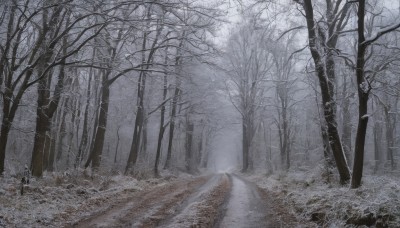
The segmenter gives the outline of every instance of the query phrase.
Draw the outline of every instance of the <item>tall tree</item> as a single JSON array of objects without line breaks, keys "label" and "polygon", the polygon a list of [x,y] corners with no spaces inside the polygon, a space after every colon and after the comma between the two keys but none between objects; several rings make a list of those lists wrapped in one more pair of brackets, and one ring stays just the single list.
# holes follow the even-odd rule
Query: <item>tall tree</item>
[{"label": "tall tree", "polygon": [[263,103],[264,83],[272,64],[270,60],[271,54],[266,45],[269,41],[267,35],[268,28],[260,32],[257,28],[259,24],[257,16],[253,15],[248,15],[245,22],[239,26],[238,31],[233,34],[228,42],[226,58],[228,61],[227,66],[227,73],[230,79],[227,83],[227,89],[232,103],[241,115],[242,135],[242,156],[243,162],[242,171],[245,172],[251,169],[251,146],[253,138],[255,134],[257,125],[256,120]]},{"label": "tall tree", "polygon": [[[331,148],[340,176],[340,181],[342,184],[347,183],[350,179],[350,172],[344,153],[337,126],[336,113],[336,104],[334,92],[334,77],[333,73],[334,69],[334,60],[330,53],[327,55],[328,59],[325,62],[324,57],[327,51],[333,48],[334,42],[329,46],[325,47],[320,44],[325,43],[326,35],[321,30],[319,25],[315,23],[314,10],[313,4],[311,0],[304,0],[303,2],[299,1],[295,1],[302,5],[305,13],[308,35],[309,48],[312,56],[319,81],[325,120],[327,125],[327,131]],[[328,28],[333,31],[327,34],[336,34],[328,38],[330,40],[334,37],[338,38],[339,33],[344,29],[344,24],[347,12],[347,6],[342,6],[342,1],[338,0],[333,8],[331,5],[332,1],[327,1],[328,18],[338,18],[335,22],[331,21],[329,22],[335,23]]]},{"label": "tall tree", "polygon": [[[173,97],[171,103],[171,111],[169,123],[169,133],[168,144],[166,161],[163,169],[167,169],[171,168],[172,163],[171,158],[172,160],[172,147],[174,135],[176,120],[177,110],[178,100],[181,95],[181,89],[182,58],[181,54],[183,45],[183,38],[182,40],[179,44],[179,47],[176,52],[175,63],[175,79],[174,92]],[[185,34],[183,34],[182,37],[185,37]]]},{"label": "tall tree", "polygon": [[[65,74],[65,59],[63,59],[59,70],[56,87],[55,86],[53,97],[51,97],[50,90],[52,79],[50,75],[55,73],[51,71],[39,81],[38,86],[37,111],[37,115],[35,135],[34,145],[32,153],[31,169],[34,176],[40,177],[44,169],[43,165],[48,163],[47,154],[45,150],[46,136],[50,130],[51,120],[57,108],[63,91]],[[49,63],[54,56],[54,47],[50,46],[44,50],[43,58],[40,61],[38,68],[38,73],[40,76],[48,66]],[[61,10],[59,6],[53,10],[55,10],[55,17],[50,18],[53,20],[60,21],[66,20],[63,18],[59,18],[62,16],[68,18],[66,21],[65,27],[69,27],[69,13],[61,14]],[[64,35],[62,45],[62,55],[64,56],[68,53],[67,47],[68,41],[66,36]],[[48,42],[55,39],[59,35],[60,29],[54,31],[50,31],[48,36],[50,40],[43,42]],[[47,8],[45,9],[43,15],[42,23],[44,28],[49,25]],[[50,140],[47,137],[47,142]]]},{"label": "tall tree", "polygon": [[[0,82],[2,84],[3,114],[0,133],[0,173],[4,172],[4,165],[5,153],[9,134],[16,112],[25,93],[29,88],[48,76],[49,72],[56,67],[62,65],[73,65],[76,61],[68,61],[70,57],[77,53],[91,40],[98,34],[94,31],[101,31],[107,24],[102,18],[100,23],[90,23],[89,18],[93,18],[96,14],[87,11],[78,17],[72,18],[69,26],[65,26],[64,21],[67,17],[70,7],[79,11],[83,6],[72,5],[71,1],[63,1],[55,3],[50,1],[40,4],[36,4],[28,0],[20,1],[10,1],[11,9],[8,14],[7,38],[0,44],[2,53],[1,57]],[[70,47],[66,54],[52,55],[55,53],[62,53],[63,39],[70,31],[74,31],[75,36],[73,40],[67,44]],[[42,20],[45,15],[46,19],[44,24],[37,23],[38,20]],[[80,26],[83,21],[88,22],[86,27]],[[47,58],[50,62],[43,61]],[[40,172],[36,173],[34,175],[40,175]],[[27,42],[22,42],[23,38]],[[28,46],[32,48],[25,48]]]},{"label": "tall tree", "polygon": [[[159,176],[159,168],[158,170],[161,154],[161,148],[165,130],[166,128],[164,121],[165,123],[165,114],[166,108],[165,103],[167,102],[168,84],[168,71],[166,68],[164,73],[163,71],[163,93],[161,107],[160,122],[158,139],[157,146],[155,162],[154,167],[154,172],[155,176]],[[167,67],[168,63],[168,46],[165,50],[164,62],[165,68]]]},{"label": "tall tree", "polygon": [[297,79],[295,78],[294,65],[292,46],[290,43],[293,42],[293,37],[289,37],[286,42],[275,42],[270,48],[274,65],[273,69],[275,73],[272,77],[275,84],[276,102],[275,106],[278,114],[276,120],[278,131],[279,141],[279,145],[281,156],[281,166],[287,170],[290,168],[291,147],[293,146],[294,136],[294,130],[292,124],[293,109],[296,102],[295,102],[294,98],[296,91],[296,83]]},{"label": "tall tree", "polygon": [[368,101],[371,88],[370,82],[366,76],[365,72],[366,54],[368,47],[382,36],[399,28],[400,27],[400,23],[396,23],[390,26],[385,27],[376,32],[374,35],[368,38],[365,37],[365,27],[366,5],[366,0],[359,0],[357,10],[357,32],[358,36],[357,43],[356,70],[356,74],[358,97],[359,104],[358,107],[358,124],[356,136],[354,156],[353,174],[351,182],[351,188],[357,188],[361,185],[361,181],[363,173],[364,153],[367,128],[369,116],[368,113]]},{"label": "tall tree", "polygon": [[[142,63],[144,63],[139,74],[138,84],[137,89],[137,109],[134,129],[132,142],[126,167],[124,172],[127,173],[134,166],[137,160],[139,152],[143,127],[145,123],[145,102],[146,80],[148,72],[147,72],[152,64],[154,59],[154,55],[158,49],[159,38],[161,33],[163,29],[163,25],[159,25],[159,20],[156,21],[156,33],[153,40],[149,48],[147,45],[148,38],[151,32],[150,27],[151,27],[152,5],[146,7],[146,14],[147,22],[145,30],[143,31],[142,50]],[[146,57],[146,51],[148,48],[150,51]]]}]

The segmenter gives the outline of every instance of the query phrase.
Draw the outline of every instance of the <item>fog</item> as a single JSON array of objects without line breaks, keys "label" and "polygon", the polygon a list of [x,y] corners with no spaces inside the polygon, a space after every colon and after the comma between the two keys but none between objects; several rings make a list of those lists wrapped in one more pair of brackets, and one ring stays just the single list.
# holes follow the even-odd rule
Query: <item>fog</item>
[{"label": "fog", "polygon": [[240,125],[236,124],[231,126],[225,126],[224,129],[219,132],[213,140],[211,147],[212,153],[210,156],[211,163],[208,168],[216,172],[231,172],[235,171],[240,170],[242,164],[241,163],[242,159],[241,154],[241,132]]},{"label": "fog", "polygon": [[[25,164],[35,177],[41,177],[44,172],[60,172],[81,169],[137,175],[159,175],[164,172],[199,174],[206,170],[221,172],[239,171],[272,173],[323,166],[336,171],[340,181],[347,182],[353,177],[354,187],[360,186],[363,173],[370,175],[397,171],[399,140],[398,104],[399,100],[399,64],[398,33],[399,6],[397,1],[372,1],[367,3],[364,15],[355,14],[356,3],[337,1],[320,2],[306,1],[195,1],[187,2],[163,1],[158,4],[130,2],[125,5],[117,0],[97,7],[93,2],[72,3],[65,2],[42,15],[43,1],[20,1],[25,4],[17,5],[13,14],[9,12],[12,1],[1,5],[0,47],[4,50],[1,56],[0,79],[2,130],[0,134],[0,172],[11,176],[23,172]],[[357,24],[357,17],[365,18],[363,27]],[[21,13],[31,8],[30,18]],[[332,4],[341,10],[330,12]]]},{"label": "fog", "polygon": [[[241,224],[264,224],[294,227],[299,224],[309,227],[308,221],[318,226],[341,227],[356,226],[399,227],[400,121],[400,1],[359,0],[355,1],[277,0],[189,0],[108,1],[100,0],[2,0],[0,4],[0,205],[0,227],[70,226],[74,220],[82,227],[97,226],[103,222],[111,227],[138,226],[189,227],[204,224],[209,227],[233,223],[251,210],[262,211]],[[101,211],[99,216],[92,211],[85,219],[79,205],[87,209]],[[283,221],[261,221],[265,217],[278,218]],[[284,208],[278,217],[271,208]],[[108,208],[109,194],[115,203]],[[57,210],[58,196],[64,205]],[[206,219],[191,223],[187,218]],[[243,205],[232,211],[229,205]],[[280,222],[293,219],[293,224]]]}]

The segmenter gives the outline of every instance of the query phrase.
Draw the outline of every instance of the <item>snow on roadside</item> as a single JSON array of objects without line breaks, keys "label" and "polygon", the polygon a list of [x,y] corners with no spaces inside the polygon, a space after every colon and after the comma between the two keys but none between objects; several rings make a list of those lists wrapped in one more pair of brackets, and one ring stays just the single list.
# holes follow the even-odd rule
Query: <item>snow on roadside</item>
[{"label": "snow on roadside", "polygon": [[32,178],[30,184],[24,186],[24,194],[20,195],[20,179],[15,177],[0,177],[0,227],[56,227],[78,216],[83,217],[108,206],[108,201],[113,201],[117,198],[126,198],[132,195],[132,193],[143,190],[155,185],[161,185],[166,183],[166,179],[156,179],[138,180],[130,176],[116,175],[92,176],[87,174],[81,170],[74,173],[46,173],[43,178],[36,180]]},{"label": "snow on roadside", "polygon": [[[268,176],[264,175],[250,175],[248,178],[255,182],[261,187],[278,194],[286,204],[294,210],[298,218],[315,222],[318,226],[329,227],[353,227],[365,225],[365,226],[386,227],[400,227],[400,178],[390,176],[363,176],[363,185],[358,189],[350,189],[349,186],[341,186],[338,184],[326,183],[321,175],[325,172],[320,166],[314,169],[306,171],[293,171]],[[337,183],[337,179],[331,182]]]}]

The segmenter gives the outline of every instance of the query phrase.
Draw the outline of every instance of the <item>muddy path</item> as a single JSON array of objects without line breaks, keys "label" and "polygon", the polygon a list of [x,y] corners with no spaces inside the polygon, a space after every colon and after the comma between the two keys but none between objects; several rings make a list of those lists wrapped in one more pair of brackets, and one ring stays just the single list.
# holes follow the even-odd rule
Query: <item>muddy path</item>
[{"label": "muddy path", "polygon": [[276,216],[272,205],[273,201],[267,192],[259,188],[254,184],[236,175],[230,174],[214,174],[216,175],[205,176],[183,180],[173,182],[167,185],[156,187],[145,192],[138,192],[133,194],[132,197],[119,201],[117,199],[113,202],[105,209],[95,213],[86,218],[82,218],[76,221],[65,225],[64,227],[166,227],[170,228],[189,227],[244,227],[248,228],[253,227],[281,227],[282,225],[279,220],[281,217]]},{"label": "muddy path", "polygon": [[174,213],[177,208],[182,204],[184,200],[196,191],[200,187],[206,183],[211,177],[207,176],[205,177],[200,177],[188,180],[180,180],[164,186],[159,186],[144,192],[133,193],[131,198],[128,198],[123,201],[110,202],[110,206],[104,210],[96,213],[87,218],[81,219],[80,221],[65,225],[65,227],[79,227],[83,228],[92,227],[156,227],[160,221]]},{"label": "muddy path", "polygon": [[232,188],[230,193],[229,200],[225,208],[225,212],[223,217],[218,226],[223,228],[238,227],[279,227],[279,223],[276,221],[274,221],[274,217],[272,209],[268,207],[267,203],[260,193],[261,189],[259,189],[256,185],[241,178],[235,175],[229,175],[232,184]]}]

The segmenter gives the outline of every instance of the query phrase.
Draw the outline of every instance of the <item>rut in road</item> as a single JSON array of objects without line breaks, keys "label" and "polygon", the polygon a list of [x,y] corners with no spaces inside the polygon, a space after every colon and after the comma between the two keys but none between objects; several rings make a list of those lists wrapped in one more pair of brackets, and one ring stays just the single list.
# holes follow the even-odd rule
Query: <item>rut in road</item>
[{"label": "rut in road", "polygon": [[229,174],[217,174],[210,176],[206,176],[177,181],[166,186],[160,186],[143,193],[136,194],[127,201],[114,203],[107,209],[97,213],[72,225],[67,225],[67,227],[157,227],[175,228],[198,227],[215,227],[230,228],[241,227],[252,228],[261,227],[265,228],[272,227],[279,227],[272,212],[259,188],[253,184],[235,175]]},{"label": "rut in road", "polygon": [[160,223],[160,227],[173,228],[200,227],[214,227],[215,222],[222,214],[221,206],[225,202],[227,193],[229,193],[230,187],[229,177],[225,174],[219,174],[213,176],[209,181],[197,190],[197,192],[188,197],[175,214],[168,219],[167,219],[162,223]]},{"label": "rut in road", "polygon": [[73,222],[69,224],[65,224],[64,227],[79,227],[83,228],[96,227],[157,227],[157,224],[171,213],[175,213],[176,208],[190,195],[206,182],[211,177],[200,177],[192,179],[185,179],[177,181],[165,186],[158,186],[144,192],[140,192],[123,201],[116,200],[115,202],[110,202],[110,205],[105,209],[93,214],[87,218],[82,219],[77,222]]}]

